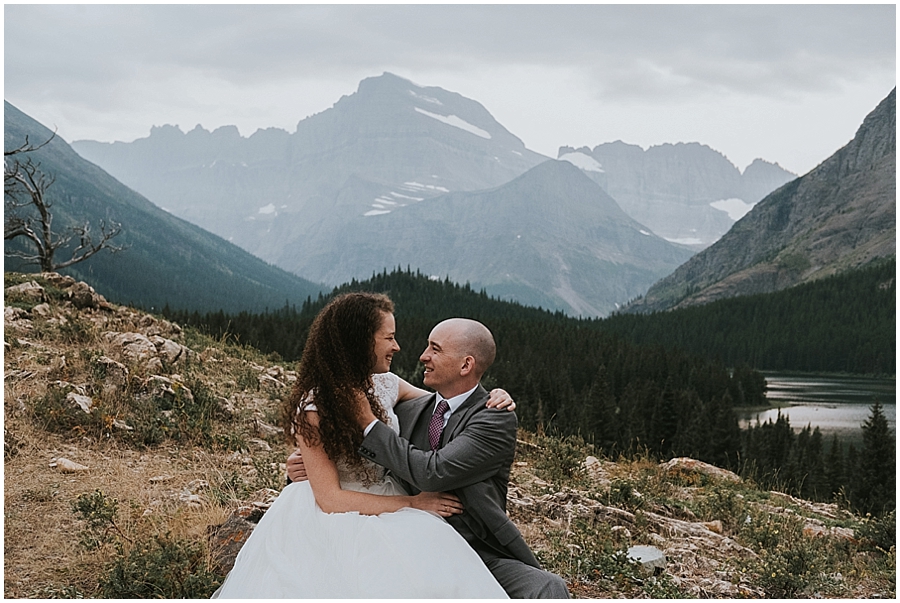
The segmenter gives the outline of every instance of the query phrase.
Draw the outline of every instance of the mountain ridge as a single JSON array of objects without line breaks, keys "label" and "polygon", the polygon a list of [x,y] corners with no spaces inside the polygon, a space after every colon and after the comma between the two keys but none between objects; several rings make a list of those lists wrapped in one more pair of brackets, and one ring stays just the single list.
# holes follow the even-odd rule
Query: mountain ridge
[{"label": "mountain ridge", "polygon": [[[64,140],[11,104],[4,102],[5,148],[18,148],[27,137],[34,144],[53,138],[47,145],[29,154],[45,173],[56,179],[48,194],[54,202],[53,213],[55,225],[88,220],[95,225],[100,218],[122,223],[122,233],[112,242],[129,246],[125,251],[115,254],[104,252],[62,271],[90,282],[100,293],[113,300],[160,308],[168,304],[173,307],[233,311],[281,307],[286,303],[298,303],[323,291],[321,286],[274,267],[195,225],[169,214],[116,180],[99,167],[78,155]],[[16,270],[20,265],[6,258],[5,270]],[[5,245],[17,245],[14,239]]]},{"label": "mountain ridge", "polygon": [[875,259],[896,255],[896,92],[894,88],[864,120],[853,139],[807,174],[782,186],[759,203],[715,244],[699,253],[669,276],[654,285],[643,298],[629,306],[629,311],[650,311],[690,305],[738,295],[773,291],[863,265]]}]

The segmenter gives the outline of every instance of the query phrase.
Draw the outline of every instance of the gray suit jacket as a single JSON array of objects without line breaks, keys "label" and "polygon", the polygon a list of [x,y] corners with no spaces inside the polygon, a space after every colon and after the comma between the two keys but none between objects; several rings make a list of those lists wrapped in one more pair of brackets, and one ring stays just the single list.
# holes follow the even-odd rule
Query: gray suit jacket
[{"label": "gray suit jacket", "polygon": [[435,403],[435,394],[400,403],[396,409],[402,432],[398,437],[389,427],[380,422],[376,423],[361,445],[360,454],[391,470],[394,476],[403,480],[411,493],[444,491],[453,493],[461,499],[466,512],[448,518],[448,522],[459,532],[482,557],[499,557],[517,559],[528,565],[539,568],[539,564],[520,533],[505,513],[509,474],[515,451],[517,420],[514,413],[485,407],[488,394],[481,385],[451,416],[442,434],[440,447],[432,452],[428,444],[427,429]]}]

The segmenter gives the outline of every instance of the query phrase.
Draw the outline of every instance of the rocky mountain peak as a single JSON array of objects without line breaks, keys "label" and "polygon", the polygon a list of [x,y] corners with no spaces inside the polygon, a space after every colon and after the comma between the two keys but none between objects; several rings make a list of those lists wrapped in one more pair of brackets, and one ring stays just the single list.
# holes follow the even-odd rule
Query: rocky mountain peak
[{"label": "rocky mountain peak", "polygon": [[774,291],[862,266],[872,261],[896,255],[896,156],[895,89],[866,117],[853,140],[807,174],[777,189],[760,202],[715,244],[695,256],[668,277],[657,283],[632,308],[639,311],[654,310],[705,303],[721,298]]}]

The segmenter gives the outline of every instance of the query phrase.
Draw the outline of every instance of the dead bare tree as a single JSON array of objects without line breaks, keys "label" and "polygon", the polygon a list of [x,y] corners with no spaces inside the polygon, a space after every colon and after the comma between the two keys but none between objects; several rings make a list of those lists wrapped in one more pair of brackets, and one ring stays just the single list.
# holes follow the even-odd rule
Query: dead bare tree
[{"label": "dead bare tree", "polygon": [[[38,264],[43,272],[56,271],[85,260],[104,249],[115,253],[125,248],[109,242],[121,232],[121,224],[101,220],[99,238],[95,241],[89,222],[67,228],[58,234],[52,230],[52,202],[46,192],[56,179],[43,172],[29,154],[48,144],[55,136],[55,132],[48,140],[38,145],[32,145],[26,136],[24,144],[17,148],[4,152],[4,240],[11,240],[24,236],[34,247],[34,251],[6,250],[4,255],[20,259],[29,264]],[[74,248],[69,259],[59,262],[55,261],[55,253],[77,238],[79,242]]]}]

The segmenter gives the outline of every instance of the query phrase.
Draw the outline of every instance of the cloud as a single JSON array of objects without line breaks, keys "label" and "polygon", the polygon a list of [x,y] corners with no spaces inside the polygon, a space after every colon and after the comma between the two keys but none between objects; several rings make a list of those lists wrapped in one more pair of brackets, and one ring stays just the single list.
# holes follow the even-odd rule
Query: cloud
[{"label": "cloud", "polygon": [[278,126],[292,131],[298,121],[353,92],[360,80],[389,70],[419,83],[443,87],[482,102],[503,124],[536,150],[551,154],[554,145],[577,143],[566,132],[592,132],[590,145],[605,141],[604,125],[596,116],[607,112],[635,125],[694,108],[718,105],[749,115],[748,107],[808,106],[810,98],[864,97],[853,106],[871,108],[888,92],[896,77],[895,5],[103,5],[22,5],[5,6],[5,97],[42,122],[59,125],[63,137],[128,140],[146,134],[152,124],[177,123],[187,130],[200,123],[209,128],[236,123],[246,136],[259,127]]}]

